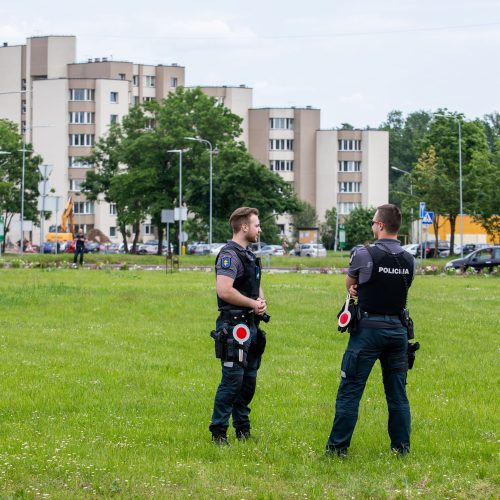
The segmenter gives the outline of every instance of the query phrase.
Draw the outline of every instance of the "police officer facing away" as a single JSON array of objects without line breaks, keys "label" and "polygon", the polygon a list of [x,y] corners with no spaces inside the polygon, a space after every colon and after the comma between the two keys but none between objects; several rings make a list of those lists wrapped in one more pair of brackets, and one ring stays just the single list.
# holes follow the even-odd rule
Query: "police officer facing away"
[{"label": "police officer facing away", "polygon": [[360,310],[360,319],[357,330],[351,333],[341,366],[341,380],[337,396],[334,422],[326,447],[327,454],[335,454],[342,457],[346,457],[358,416],[358,408],[368,377],[375,362],[379,358],[382,366],[383,381],[389,414],[388,427],[392,450],[404,455],[410,451],[410,408],[406,392],[406,384],[408,365],[408,348],[407,329],[402,325],[401,318],[402,311],[406,306],[407,293],[414,277],[415,263],[413,256],[403,250],[396,236],[401,224],[401,212],[395,205],[387,204],[378,207],[371,225],[376,242],[372,246],[358,249],[351,259],[345,285],[352,296],[357,296]]},{"label": "police officer facing away", "polygon": [[[238,439],[247,439],[250,435],[249,405],[255,393],[257,372],[265,345],[265,333],[258,328],[259,320],[266,315],[266,303],[260,283],[261,275],[261,261],[247,247],[258,240],[261,231],[258,210],[250,207],[240,207],[233,212],[229,221],[233,231],[233,237],[221,250],[215,261],[217,298],[219,313],[215,331],[211,333],[215,341],[216,355],[221,359],[222,369],[222,379],[215,395],[214,408],[210,426],[213,442],[220,444],[227,444],[227,431],[230,415]],[[245,339],[245,332],[249,338],[240,344],[238,338]]]}]

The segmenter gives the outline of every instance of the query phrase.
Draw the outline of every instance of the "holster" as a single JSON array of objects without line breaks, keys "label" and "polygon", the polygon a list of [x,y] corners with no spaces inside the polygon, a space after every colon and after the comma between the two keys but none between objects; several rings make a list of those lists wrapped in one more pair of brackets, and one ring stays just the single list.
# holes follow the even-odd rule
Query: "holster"
[{"label": "holster", "polygon": [[250,347],[250,351],[254,357],[261,357],[265,350],[267,340],[266,339],[266,332],[258,327],[255,340]]},{"label": "holster", "polygon": [[410,340],[414,338],[414,326],[413,321],[410,316],[409,311],[407,308],[403,308],[405,309],[402,309],[400,315],[400,319],[402,324],[407,330],[407,336],[408,340]]},{"label": "holster", "polygon": [[420,346],[419,342],[412,343],[408,342],[408,369],[412,369],[413,366],[416,358],[416,351],[419,350]]}]

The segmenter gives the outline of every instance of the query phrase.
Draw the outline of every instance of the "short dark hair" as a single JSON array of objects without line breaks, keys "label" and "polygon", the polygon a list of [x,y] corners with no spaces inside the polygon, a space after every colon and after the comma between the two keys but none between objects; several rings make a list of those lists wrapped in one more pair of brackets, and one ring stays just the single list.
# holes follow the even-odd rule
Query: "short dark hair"
[{"label": "short dark hair", "polygon": [[238,233],[240,231],[241,227],[244,223],[248,223],[251,215],[259,216],[259,212],[258,209],[250,207],[240,207],[233,211],[230,217],[229,222],[234,234]]},{"label": "short dark hair", "polygon": [[400,209],[396,205],[392,204],[385,204],[377,207],[377,211],[380,221],[384,223],[387,233],[392,234],[397,234],[401,226],[402,219],[402,215]]}]

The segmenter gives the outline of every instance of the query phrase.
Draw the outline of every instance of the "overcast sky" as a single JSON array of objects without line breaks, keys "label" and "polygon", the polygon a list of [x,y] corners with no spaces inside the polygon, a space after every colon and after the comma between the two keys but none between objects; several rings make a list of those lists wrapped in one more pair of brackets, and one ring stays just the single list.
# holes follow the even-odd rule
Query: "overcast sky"
[{"label": "overcast sky", "polygon": [[406,113],[443,107],[464,113],[467,118],[481,117],[485,114],[500,110],[500,0],[255,0],[251,1],[225,0],[146,0],[87,0],[77,3],[66,0],[33,0],[11,1],[3,0],[0,7],[0,42],[22,45],[27,37],[41,35],[77,35],[77,59],[84,62],[90,57],[103,57],[150,64],[178,64],[186,67],[186,85],[246,85],[253,88],[254,107],[312,106],[322,109],[322,128],[332,128],[346,121],[357,127],[378,126],[385,120],[389,111],[399,109]]}]

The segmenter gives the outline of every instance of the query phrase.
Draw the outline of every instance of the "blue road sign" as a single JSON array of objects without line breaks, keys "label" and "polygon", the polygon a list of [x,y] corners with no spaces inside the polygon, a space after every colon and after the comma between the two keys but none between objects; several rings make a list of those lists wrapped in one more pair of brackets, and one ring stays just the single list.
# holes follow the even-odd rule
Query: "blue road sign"
[{"label": "blue road sign", "polygon": [[424,202],[420,202],[419,207],[419,218],[422,219],[423,219],[424,216],[426,211],[426,203]]},{"label": "blue road sign", "polygon": [[422,224],[427,225],[433,224],[434,212],[425,212],[423,217],[422,220]]}]

